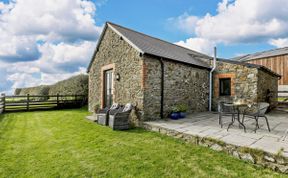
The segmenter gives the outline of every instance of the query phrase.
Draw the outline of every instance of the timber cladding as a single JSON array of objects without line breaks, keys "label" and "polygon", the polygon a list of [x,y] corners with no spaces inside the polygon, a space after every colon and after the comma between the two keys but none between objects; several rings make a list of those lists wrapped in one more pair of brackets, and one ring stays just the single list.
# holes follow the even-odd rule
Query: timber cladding
[{"label": "timber cladding", "polygon": [[265,58],[255,59],[248,61],[250,63],[255,64],[262,65],[281,75],[282,76],[281,80],[278,81],[278,85],[288,85],[288,54],[285,55],[275,56]]}]

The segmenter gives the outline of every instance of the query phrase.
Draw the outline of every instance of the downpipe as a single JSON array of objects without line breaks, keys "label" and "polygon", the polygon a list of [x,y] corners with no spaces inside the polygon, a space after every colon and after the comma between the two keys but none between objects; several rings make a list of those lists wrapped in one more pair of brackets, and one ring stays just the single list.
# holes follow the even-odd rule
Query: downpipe
[{"label": "downpipe", "polygon": [[214,72],[216,68],[217,53],[217,49],[218,48],[214,47],[214,53],[213,62],[213,66],[210,72],[209,77],[209,111],[212,111],[212,102],[213,86],[213,72]]}]

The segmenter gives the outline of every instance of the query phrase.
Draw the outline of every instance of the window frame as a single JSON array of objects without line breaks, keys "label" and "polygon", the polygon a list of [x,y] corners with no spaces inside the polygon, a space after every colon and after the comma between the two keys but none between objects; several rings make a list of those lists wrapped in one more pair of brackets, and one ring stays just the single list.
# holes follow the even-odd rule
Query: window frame
[{"label": "window frame", "polygon": [[[232,96],[232,79],[229,77],[225,77],[227,78],[219,78],[219,96]],[[225,92],[222,93],[221,90],[223,86],[224,88],[223,84],[223,81],[227,81],[228,79],[229,83],[229,94],[225,94]]]}]

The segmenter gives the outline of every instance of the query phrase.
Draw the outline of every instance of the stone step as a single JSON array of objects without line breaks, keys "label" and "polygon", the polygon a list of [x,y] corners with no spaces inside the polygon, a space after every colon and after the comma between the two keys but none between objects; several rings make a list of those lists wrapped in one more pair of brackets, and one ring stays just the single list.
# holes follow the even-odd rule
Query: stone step
[{"label": "stone step", "polygon": [[97,117],[94,115],[90,115],[92,116],[86,116],[86,119],[91,120],[89,121],[97,122]]}]

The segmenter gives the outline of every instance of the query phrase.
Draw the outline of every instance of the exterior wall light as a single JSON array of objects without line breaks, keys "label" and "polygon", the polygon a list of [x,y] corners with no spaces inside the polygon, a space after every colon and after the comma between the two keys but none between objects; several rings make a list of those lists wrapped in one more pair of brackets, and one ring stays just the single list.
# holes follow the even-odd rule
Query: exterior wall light
[{"label": "exterior wall light", "polygon": [[120,81],[120,74],[118,72],[116,75],[116,80],[119,81]]}]

